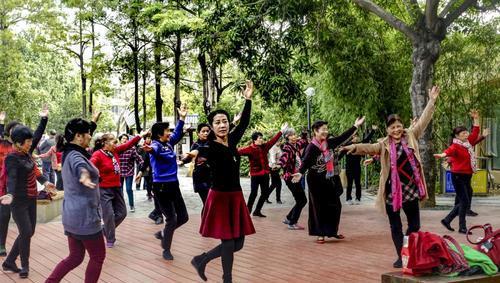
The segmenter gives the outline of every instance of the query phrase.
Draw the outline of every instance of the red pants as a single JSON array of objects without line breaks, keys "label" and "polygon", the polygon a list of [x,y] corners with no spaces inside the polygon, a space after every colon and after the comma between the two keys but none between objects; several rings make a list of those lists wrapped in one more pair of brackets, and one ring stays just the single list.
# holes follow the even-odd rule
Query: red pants
[{"label": "red pants", "polygon": [[78,240],[68,235],[68,243],[70,252],[69,256],[61,261],[56,267],[46,281],[46,283],[60,282],[65,275],[73,269],[79,266],[83,262],[85,255],[85,251],[89,252],[90,259],[87,266],[85,274],[85,283],[93,283],[98,282],[105,257],[106,252],[104,242],[104,238],[101,236],[96,239],[88,240]]}]

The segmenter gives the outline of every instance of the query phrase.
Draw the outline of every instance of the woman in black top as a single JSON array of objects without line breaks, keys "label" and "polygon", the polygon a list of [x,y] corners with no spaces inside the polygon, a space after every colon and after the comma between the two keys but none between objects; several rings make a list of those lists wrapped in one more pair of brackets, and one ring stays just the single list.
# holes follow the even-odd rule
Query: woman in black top
[{"label": "woman in black top", "polygon": [[[9,254],[2,265],[3,269],[7,271],[19,272],[20,278],[27,278],[29,271],[30,242],[35,230],[36,220],[36,201],[38,194],[36,181],[40,182],[49,190],[55,190],[55,185],[47,181],[38,169],[32,155],[35,148],[39,140],[33,140],[34,134],[27,126],[18,126],[12,130],[11,137],[14,147],[14,151],[8,154],[5,160],[5,169],[7,173],[7,194],[0,198],[2,204],[11,204],[12,216],[18,228],[19,233]],[[16,266],[15,262],[18,256],[20,256],[22,269],[20,269]]]},{"label": "woman in black top", "polygon": [[307,170],[308,172],[307,179],[309,190],[309,235],[317,236],[317,243],[324,243],[324,237],[334,237],[338,239],[344,239],[343,235],[338,234],[338,229],[341,212],[341,207],[340,196],[343,191],[336,191],[342,186],[334,182],[341,181],[334,178],[335,174],[333,151],[350,137],[364,121],[364,117],[357,119],[352,127],[337,137],[332,137],[328,138],[328,129],[327,122],[323,121],[317,121],[312,126],[315,135],[305,150],[302,164],[298,173],[293,174],[293,182],[298,183]]},{"label": "woman in black top", "polygon": [[245,235],[254,234],[255,230],[244,199],[240,183],[240,159],[236,147],[249,124],[251,107],[251,97],[253,90],[253,85],[252,81],[247,81],[244,95],[246,100],[240,123],[230,133],[229,114],[223,110],[216,110],[207,117],[212,128],[214,139],[209,141],[209,146],[200,148],[194,151],[194,155],[201,154],[207,157],[207,162],[211,170],[212,178],[212,186],[208,194],[203,213],[200,229],[201,236],[221,239],[221,244],[206,253],[194,257],[191,262],[203,280],[207,280],[204,271],[207,263],[213,259],[221,256],[223,269],[223,279],[224,283],[232,282],[232,269],[234,252],[240,250],[243,246]]}]

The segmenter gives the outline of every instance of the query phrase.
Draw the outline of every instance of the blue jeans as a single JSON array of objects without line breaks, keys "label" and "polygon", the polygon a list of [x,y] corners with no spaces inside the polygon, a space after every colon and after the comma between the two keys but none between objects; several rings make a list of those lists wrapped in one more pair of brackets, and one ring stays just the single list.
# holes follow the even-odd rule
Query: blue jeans
[{"label": "blue jeans", "polygon": [[134,197],[132,187],[134,176],[128,176],[124,177],[120,177],[121,188],[123,192],[124,179],[125,180],[126,190],[128,197],[129,205],[131,208],[134,207]]},{"label": "blue jeans", "polygon": [[55,182],[55,172],[53,168],[52,169],[52,165],[51,161],[42,161],[42,170],[43,174],[48,181],[54,184]]}]

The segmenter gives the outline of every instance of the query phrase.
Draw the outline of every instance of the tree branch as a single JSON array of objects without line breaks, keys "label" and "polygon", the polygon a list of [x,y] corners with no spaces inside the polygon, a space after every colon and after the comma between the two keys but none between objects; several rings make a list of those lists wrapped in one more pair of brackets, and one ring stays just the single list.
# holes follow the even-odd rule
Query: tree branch
[{"label": "tree branch", "polygon": [[184,5],[178,0],[174,0],[179,6],[181,8],[189,13],[193,15],[196,15],[196,13],[192,10],[188,8]]},{"label": "tree branch", "polygon": [[418,3],[417,0],[403,0],[404,4],[409,15],[415,18],[417,18],[423,15]]},{"label": "tree branch", "polygon": [[439,0],[426,0],[425,15],[425,20],[427,28],[433,29],[437,21],[437,11],[439,3]]},{"label": "tree branch", "polygon": [[447,27],[450,25],[469,8],[472,6],[477,4],[477,0],[464,0],[464,2],[457,8],[453,11],[448,14],[444,20],[444,26]]},{"label": "tree branch", "polygon": [[449,0],[449,1],[445,6],[441,12],[440,11],[439,17],[443,18],[447,15],[450,10],[459,0]]},{"label": "tree branch", "polygon": [[409,27],[405,23],[374,3],[370,0],[352,0],[357,4],[364,9],[373,13],[379,17],[390,25],[404,34],[413,42],[417,40],[417,34]]}]

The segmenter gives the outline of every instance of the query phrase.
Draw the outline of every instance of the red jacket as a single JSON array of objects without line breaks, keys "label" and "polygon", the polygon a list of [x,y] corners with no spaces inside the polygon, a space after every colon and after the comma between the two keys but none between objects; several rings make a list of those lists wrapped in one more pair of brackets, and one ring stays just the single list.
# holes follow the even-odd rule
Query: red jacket
[{"label": "red jacket", "polygon": [[97,167],[99,171],[100,179],[99,188],[115,188],[121,186],[120,181],[119,158],[119,154],[127,150],[136,144],[141,140],[141,136],[137,136],[124,144],[118,145],[113,153],[114,159],[116,160],[119,172],[115,173],[115,169],[113,164],[113,160],[105,154],[103,150],[98,150],[93,153],[91,158],[91,162]]},{"label": "red jacket", "polygon": [[0,185],[0,196],[2,196],[6,194],[6,175],[4,176],[2,175],[6,172],[3,172],[4,161],[6,156],[11,152],[14,151],[12,145],[9,141],[0,139],[0,182],[2,182]]},{"label": "red jacket", "polygon": [[[451,144],[444,152],[448,156],[448,161],[451,165],[451,172],[455,173],[466,174],[474,174],[471,166],[470,157],[468,150],[464,147],[460,145],[456,144]],[[478,139],[479,133],[479,126],[474,126],[471,133],[468,138],[469,143],[473,146],[477,144],[481,140]]]},{"label": "red jacket", "polygon": [[248,156],[250,164],[250,176],[262,176],[270,173],[270,170],[268,162],[268,153],[270,149],[278,140],[281,136],[283,134],[279,131],[272,139],[262,145],[258,146],[253,143],[249,146],[238,149],[238,153],[242,156]]}]

